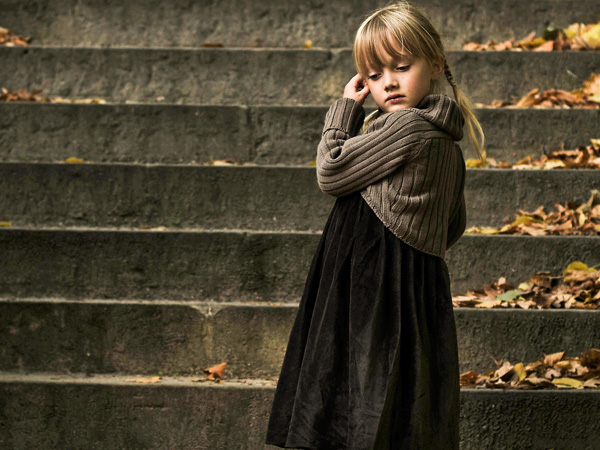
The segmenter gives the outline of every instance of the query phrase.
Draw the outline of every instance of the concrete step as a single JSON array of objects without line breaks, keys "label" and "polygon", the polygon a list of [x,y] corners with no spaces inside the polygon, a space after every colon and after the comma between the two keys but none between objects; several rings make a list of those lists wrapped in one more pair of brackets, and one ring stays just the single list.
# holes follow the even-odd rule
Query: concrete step
[{"label": "concrete step", "polygon": [[[56,299],[2,299],[0,305],[0,370],[20,372],[121,373],[180,375],[202,374],[202,369],[227,361],[226,376],[236,378],[271,378],[279,375],[289,335],[297,310],[297,304],[231,303],[198,302],[101,300],[68,301]],[[576,356],[600,343],[600,311],[558,310],[530,310],[455,308],[454,312],[458,334],[460,373],[472,370],[484,373],[496,366],[493,361],[531,362],[551,353],[566,351],[568,356]]]},{"label": "concrete step", "polygon": [[[140,0],[126,2],[82,0],[47,0],[33,4],[18,2],[1,2],[0,9],[3,25],[25,35],[34,36],[35,42],[48,45],[85,46],[199,46],[208,41],[222,44],[228,47],[237,46],[301,47],[308,38],[318,47],[347,47],[351,45],[357,28],[362,18],[377,6],[375,2],[349,1],[338,0],[326,2],[298,2],[291,0],[268,3],[250,0],[232,0],[216,2],[187,2],[183,0],[170,1],[168,7],[160,1],[145,2]],[[511,37],[522,38],[531,31],[542,32],[545,26],[565,27],[574,22],[589,22],[600,16],[600,7],[595,0],[564,1],[548,0],[534,2],[486,0],[474,4],[466,1],[448,3],[440,0],[422,0],[417,2],[428,14],[448,46],[459,48],[463,40],[505,40]]]},{"label": "concrete step", "polygon": [[[342,95],[344,86],[355,72],[350,50],[286,50],[202,49],[70,48],[33,46],[28,48],[18,47],[0,47],[0,78],[4,87],[11,89],[42,89],[45,95],[56,95],[64,97],[99,97],[112,102],[155,102],[160,99],[170,103],[229,105],[327,105]],[[495,99],[509,100],[512,96],[522,96],[534,88],[546,89],[557,88],[572,90],[581,87],[583,81],[600,66],[600,52],[476,52],[454,51],[448,53],[448,58],[458,83],[474,101],[488,103]],[[520,75],[515,78],[515,68]]]},{"label": "concrete step", "polygon": [[[74,299],[93,298],[194,300],[295,302],[300,298],[307,272],[320,236],[316,233],[303,233],[188,231],[157,231],[90,229],[15,229],[0,229],[0,268],[0,295],[7,297],[54,297]],[[559,274],[571,261],[580,260],[592,265],[600,263],[600,239],[593,237],[562,237],[494,236],[466,235],[445,256],[453,282],[453,292],[460,293],[472,288],[478,288],[504,275],[510,283],[524,281],[534,272],[545,269]]]},{"label": "concrete step", "polygon": [[[269,449],[263,442],[275,387],[255,380],[226,381],[222,384],[193,383],[190,378],[166,379],[157,384],[143,385],[127,382],[128,377],[76,377],[35,375],[23,376],[4,373],[0,377],[0,401],[2,405],[0,427],[0,445],[15,450],[38,448],[79,448],[107,450],[129,448],[159,449],[172,448],[229,450],[233,448],[244,450]],[[563,390],[555,391],[502,391],[465,389],[461,391],[461,450],[528,449],[593,450],[600,439],[600,422],[590,419],[600,413],[600,391]]]},{"label": "concrete step", "polygon": [[[212,159],[233,158],[238,161],[262,164],[295,164],[304,165],[314,159],[328,107],[218,106],[95,104],[0,103],[0,145],[4,150],[0,156],[0,160],[25,161],[54,161],[76,156],[89,161],[168,163],[206,162]],[[551,150],[560,148],[563,143],[567,149],[589,144],[589,139],[599,137],[600,110],[576,109],[569,110],[515,109],[478,109],[476,113],[486,133],[486,148],[489,156],[503,161],[514,162],[530,154],[541,156],[543,146]],[[467,158],[476,154],[469,146],[466,139],[461,144]]]},{"label": "concrete step", "polygon": [[[1,220],[10,221],[16,226],[40,225],[51,226],[154,226],[224,229],[273,230],[322,230],[335,199],[324,194],[318,189],[314,167],[208,166],[180,165],[15,163],[0,163],[0,190],[6,194],[0,197]],[[503,225],[504,218],[513,216],[521,209],[532,211],[542,204],[550,211],[556,203],[571,201],[586,202],[592,189],[600,189],[600,172],[596,170],[580,170],[522,171],[499,169],[468,169],[465,189],[468,208],[468,222],[470,226]]]}]

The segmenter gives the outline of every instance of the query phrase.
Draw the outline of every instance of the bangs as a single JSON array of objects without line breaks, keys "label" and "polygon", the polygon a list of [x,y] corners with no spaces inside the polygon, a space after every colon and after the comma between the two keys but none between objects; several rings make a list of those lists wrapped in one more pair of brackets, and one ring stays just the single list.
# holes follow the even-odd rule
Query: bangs
[{"label": "bangs", "polygon": [[408,20],[404,17],[391,17],[381,14],[373,16],[365,21],[357,31],[353,51],[357,71],[364,79],[368,74],[369,70],[377,70],[383,67],[386,54],[400,60],[403,56],[409,56],[427,59],[432,62],[440,53],[434,37],[423,27]]}]

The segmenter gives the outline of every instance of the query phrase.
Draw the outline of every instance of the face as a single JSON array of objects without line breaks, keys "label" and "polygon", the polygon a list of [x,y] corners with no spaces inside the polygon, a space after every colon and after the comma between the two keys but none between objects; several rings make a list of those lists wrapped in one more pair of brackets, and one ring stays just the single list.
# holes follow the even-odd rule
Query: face
[{"label": "face", "polygon": [[384,52],[383,67],[369,70],[366,82],[374,101],[383,112],[393,112],[416,106],[425,96],[431,93],[432,83],[440,77],[443,67],[441,61],[430,64],[427,60],[404,54],[398,59]]}]

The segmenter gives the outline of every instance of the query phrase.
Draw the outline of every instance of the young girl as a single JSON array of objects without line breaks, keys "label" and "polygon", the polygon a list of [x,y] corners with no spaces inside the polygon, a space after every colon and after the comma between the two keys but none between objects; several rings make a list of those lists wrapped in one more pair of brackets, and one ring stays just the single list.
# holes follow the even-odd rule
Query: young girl
[{"label": "young girl", "polygon": [[[464,198],[465,163],[459,146],[464,122],[476,147],[482,152],[483,133],[464,94],[458,89],[446,62],[439,35],[421,12],[404,2],[379,9],[364,21],[356,35],[354,54],[358,74],[345,86],[344,96],[329,108],[317,156],[317,177],[321,190],[338,198],[327,223],[310,270],[286,353],[268,425],[267,443],[286,448],[319,449],[385,450],[416,449],[458,450],[459,384],[457,345],[448,271],[443,258],[446,250],[464,233],[466,220]],[[456,100],[431,93],[443,73],[452,87]],[[370,93],[379,109],[364,122],[363,102]]]}]

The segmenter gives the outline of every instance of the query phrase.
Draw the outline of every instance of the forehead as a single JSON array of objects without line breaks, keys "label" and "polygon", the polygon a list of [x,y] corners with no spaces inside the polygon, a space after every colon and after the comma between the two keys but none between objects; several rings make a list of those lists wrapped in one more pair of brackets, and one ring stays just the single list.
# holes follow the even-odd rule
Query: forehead
[{"label": "forehead", "polygon": [[413,56],[409,50],[400,42],[388,32],[380,36],[380,39],[373,39],[365,43],[362,49],[362,58],[364,66],[370,70],[379,68],[402,61],[412,60]]}]

